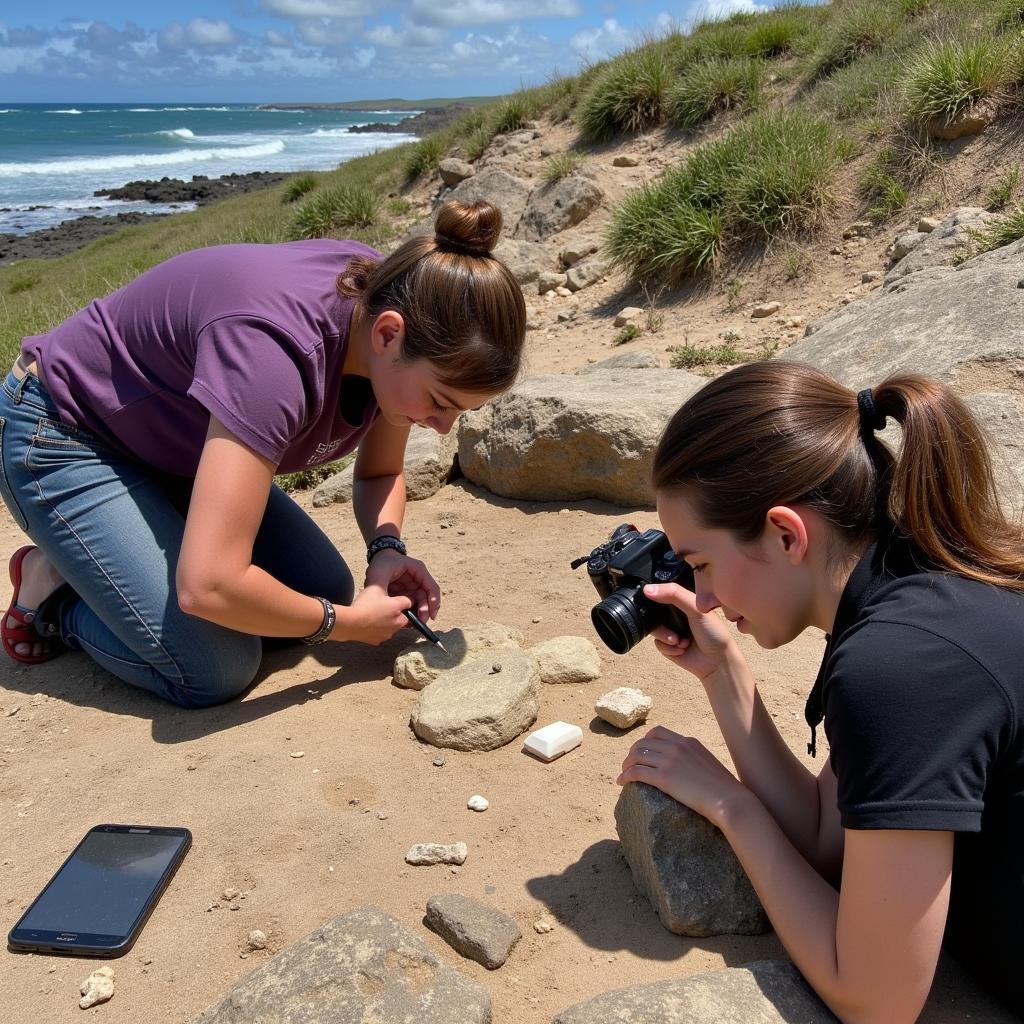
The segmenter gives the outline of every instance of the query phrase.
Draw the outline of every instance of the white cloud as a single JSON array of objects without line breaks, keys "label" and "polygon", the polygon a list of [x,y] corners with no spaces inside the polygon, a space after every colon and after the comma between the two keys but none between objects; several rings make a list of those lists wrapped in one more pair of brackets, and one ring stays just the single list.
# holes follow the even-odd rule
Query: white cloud
[{"label": "white cloud", "polygon": [[379,10],[379,5],[375,5],[371,0],[263,0],[261,8],[269,13],[290,19],[329,18],[355,18],[372,14]]},{"label": "white cloud", "polygon": [[264,38],[268,45],[277,48],[291,48],[293,44],[291,40],[282,33],[272,29],[266,31]]},{"label": "white cloud", "polygon": [[536,18],[575,17],[583,12],[577,0],[535,0],[528,6],[519,0],[435,0],[411,0],[411,17],[416,23],[457,27],[473,26]]},{"label": "white cloud", "polygon": [[224,20],[213,21],[202,18],[196,18],[185,24],[173,21],[158,33],[158,44],[162,50],[182,50],[194,47],[212,47],[230,45],[236,41],[235,33],[229,24]]},{"label": "white cloud", "polygon": [[571,37],[568,44],[572,50],[587,60],[601,60],[621,52],[637,41],[637,33],[620,25],[615,18],[605,19],[600,27],[582,30]]},{"label": "white cloud", "polygon": [[364,36],[370,43],[380,46],[392,48],[415,48],[419,49],[439,46],[446,40],[446,33],[441,29],[404,23],[397,29],[387,24],[375,26],[364,32]]}]

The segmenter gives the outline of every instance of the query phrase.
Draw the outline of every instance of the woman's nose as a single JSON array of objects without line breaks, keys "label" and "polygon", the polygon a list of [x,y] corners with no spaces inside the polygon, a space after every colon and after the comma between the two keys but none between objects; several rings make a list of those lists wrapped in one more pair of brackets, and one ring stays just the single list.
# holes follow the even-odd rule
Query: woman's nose
[{"label": "woman's nose", "polygon": [[706,587],[701,586],[699,580],[696,585],[696,605],[698,610],[703,614],[707,614],[720,606],[720,603],[712,591]]}]

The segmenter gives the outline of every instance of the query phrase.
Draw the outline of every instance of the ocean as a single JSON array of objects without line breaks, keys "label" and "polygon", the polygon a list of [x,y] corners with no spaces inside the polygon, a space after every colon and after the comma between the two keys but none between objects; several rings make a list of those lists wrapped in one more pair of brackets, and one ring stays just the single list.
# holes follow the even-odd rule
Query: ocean
[{"label": "ocean", "polygon": [[35,104],[0,104],[0,233],[25,234],[80,216],[99,216],[131,211],[162,212],[192,208],[193,204],[161,205],[142,202],[114,201],[93,196],[95,190],[117,187],[137,179],[214,177],[229,173],[333,169],[350,158],[415,139],[413,135],[385,133],[347,133],[347,127],[372,123],[397,123],[417,111],[261,110],[254,105],[202,103]]}]

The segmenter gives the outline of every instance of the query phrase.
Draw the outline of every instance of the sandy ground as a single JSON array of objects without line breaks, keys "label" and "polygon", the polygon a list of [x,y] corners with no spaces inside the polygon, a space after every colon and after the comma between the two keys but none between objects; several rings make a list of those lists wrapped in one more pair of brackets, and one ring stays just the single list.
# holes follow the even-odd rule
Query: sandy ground
[{"label": "sandy ground", "polygon": [[[6,932],[89,826],[103,822],[186,825],[195,843],[131,953],[117,961],[114,1000],[90,1011],[109,1022],[190,1021],[256,966],[338,913],[373,904],[396,916],[445,962],[483,984],[491,994],[496,1024],[544,1024],[567,1006],[617,987],[689,975],[785,954],[775,936],[690,939],[669,934],[635,886],[619,853],[613,815],[618,767],[635,736],[606,727],[592,713],[596,697],[618,685],[638,686],[654,698],[654,722],[696,736],[723,759],[727,757],[700,686],[659,657],[649,642],[620,658],[602,648],[603,676],[585,687],[544,687],[538,726],[561,718],[584,727],[583,746],[547,766],[523,753],[518,742],[488,753],[445,752],[444,767],[431,764],[439,751],[417,741],[407,722],[417,694],[392,685],[393,657],[416,636],[409,631],[380,649],[343,645],[269,655],[257,684],[241,701],[206,711],[181,711],[110,678],[79,653],[24,669],[0,656],[0,920]],[[583,571],[568,567],[624,521],[655,527],[655,513],[588,502],[564,505],[505,501],[461,481],[410,507],[405,532],[410,549],[430,565],[445,591],[439,629],[494,620],[519,628],[530,645],[564,633],[593,637],[588,612],[596,597]],[[798,278],[787,277],[780,259],[754,265],[664,306],[659,329],[617,349],[612,317],[623,305],[646,303],[614,278],[565,300],[528,299],[541,326],[529,334],[529,372],[568,372],[623,350],[649,348],[667,367],[669,346],[733,340],[745,351],[791,342],[803,332],[786,318],[816,318],[842,301],[865,270],[882,269],[894,225],[862,244],[844,243],[840,234],[854,213],[847,209],[816,244]],[[29,1024],[79,1020],[78,988],[96,961],[0,953],[3,1019]],[[429,897],[456,891],[499,907],[516,918],[524,935],[504,967],[492,973],[462,958],[421,924]],[[801,712],[823,648],[823,636],[807,634],[780,651],[765,652],[741,637],[767,703],[787,740],[802,757],[808,735]],[[934,1024],[1011,1021],[946,962],[922,1020]],[[591,169],[612,199],[660,171],[666,139],[653,139],[641,169],[612,169],[612,151],[594,156]],[[468,842],[470,855],[462,868],[407,866],[403,855],[414,841]],[[313,513],[360,573],[363,545],[346,505]],[[0,508],[0,566],[25,539]],[[752,322],[751,305],[768,297],[784,302],[778,317]],[[269,935],[268,950],[244,954],[252,928]],[[476,792],[488,797],[490,810],[476,815],[465,803]],[[543,915],[558,922],[551,934],[537,934],[531,925]],[[220,895],[228,887],[249,893],[230,908]],[[557,314],[575,308],[577,319],[559,324]],[[587,225],[599,234],[606,211]]]}]

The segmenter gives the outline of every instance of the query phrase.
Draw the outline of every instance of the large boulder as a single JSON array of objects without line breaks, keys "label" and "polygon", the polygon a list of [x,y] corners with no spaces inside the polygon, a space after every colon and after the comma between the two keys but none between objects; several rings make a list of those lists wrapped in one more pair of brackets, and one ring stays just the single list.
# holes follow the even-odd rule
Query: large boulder
[{"label": "large boulder", "polygon": [[503,219],[503,235],[511,238],[515,235],[532,190],[528,183],[501,169],[486,169],[465,180],[443,198],[447,200],[455,200],[469,204],[484,200],[493,203],[501,210]]},{"label": "large boulder", "polygon": [[655,908],[663,925],[674,934],[697,936],[728,934],[756,935],[770,930],[770,925],[758,897],[724,835],[705,818],[652,786],[634,782],[623,787],[613,812],[622,850],[636,885]]},{"label": "large boulder", "polygon": [[651,506],[655,502],[650,476],[655,446],[670,416],[707,381],[681,370],[633,370],[594,371],[583,375],[545,375],[525,379],[504,395],[459,419],[459,460],[461,472],[472,482],[504,497],[532,500],[575,500],[595,498],[630,507]]},{"label": "large boulder", "polygon": [[613,990],[562,1011],[553,1019],[552,1024],[798,1024],[837,1024],[837,1019],[807,984],[790,961],[758,961],[746,965],[705,974]]},{"label": "large boulder", "polygon": [[[921,373],[944,381],[962,395],[989,435],[999,486],[1008,506],[1018,511],[1024,506],[1024,340],[1019,326],[1024,316],[1024,244],[1024,239],[954,267],[927,267],[890,282],[809,327],[807,337],[785,351],[785,359],[809,362],[856,390],[876,385],[887,375],[900,372]],[[891,426],[885,437],[899,443],[899,430]]]},{"label": "large boulder", "polygon": [[533,192],[516,230],[517,237],[533,241],[540,241],[582,222],[600,204],[604,193],[593,181],[580,175],[573,174]]},{"label": "large boulder", "polygon": [[541,274],[549,271],[553,264],[552,258],[546,247],[538,243],[516,239],[502,238],[494,250],[494,256],[507,266],[521,286],[539,280]]},{"label": "large boulder", "polygon": [[200,1015],[195,1024],[304,1024],[364,1024],[369,1021],[390,1022],[415,1021],[419,1024],[489,1024],[491,1017],[490,997],[483,987],[443,964],[419,938],[405,930],[398,921],[374,906],[342,914],[275,956],[239,982],[220,1003]]}]

